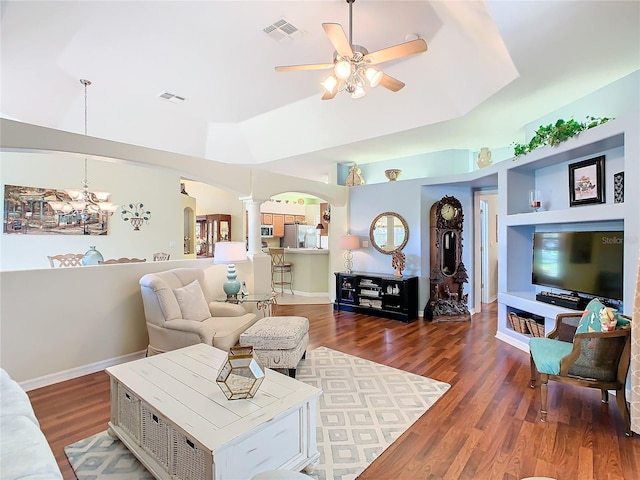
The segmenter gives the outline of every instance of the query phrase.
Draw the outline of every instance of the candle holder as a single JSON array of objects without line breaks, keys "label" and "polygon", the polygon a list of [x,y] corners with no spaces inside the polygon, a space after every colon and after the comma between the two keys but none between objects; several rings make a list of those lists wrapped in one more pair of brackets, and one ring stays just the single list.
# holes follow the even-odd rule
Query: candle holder
[{"label": "candle holder", "polygon": [[536,189],[533,189],[529,191],[529,206],[534,210],[532,211],[537,212],[541,207],[541,196],[540,191]]}]

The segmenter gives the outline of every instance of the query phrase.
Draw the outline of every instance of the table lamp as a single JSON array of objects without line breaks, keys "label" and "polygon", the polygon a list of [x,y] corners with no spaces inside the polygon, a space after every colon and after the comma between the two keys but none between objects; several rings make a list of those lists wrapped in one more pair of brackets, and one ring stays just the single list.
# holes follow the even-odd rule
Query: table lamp
[{"label": "table lamp", "polygon": [[241,284],[237,279],[235,267],[235,263],[240,263],[247,260],[246,246],[244,242],[230,242],[224,241],[215,243],[214,258],[214,264],[227,264],[227,281],[223,283],[223,288],[228,298],[236,296],[240,292]]},{"label": "table lamp", "polygon": [[354,249],[359,249],[360,245],[359,236],[347,234],[340,237],[339,244],[340,248],[345,250],[344,256],[345,262],[345,269],[346,273],[352,273],[353,262],[352,261],[353,256],[352,251]]},{"label": "table lamp", "polygon": [[324,227],[322,223],[320,221],[316,226],[318,240],[317,244],[317,248],[320,249],[322,248],[321,235],[322,237],[322,230],[324,230]]}]

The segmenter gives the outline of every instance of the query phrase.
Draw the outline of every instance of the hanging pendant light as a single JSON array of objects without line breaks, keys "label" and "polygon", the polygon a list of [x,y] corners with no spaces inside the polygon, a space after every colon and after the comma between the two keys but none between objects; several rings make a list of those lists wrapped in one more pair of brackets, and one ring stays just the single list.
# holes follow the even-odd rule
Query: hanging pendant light
[{"label": "hanging pendant light", "polygon": [[[107,201],[110,195],[108,192],[90,192],[87,171],[87,165],[88,161],[85,156],[84,163],[84,177],[83,184],[81,189],[67,189],[65,191],[69,199],[60,201],[52,201],[48,202],[49,206],[54,210],[57,215],[76,216],[80,218],[83,223],[83,234],[89,235],[88,221],[92,215],[105,216],[110,216],[117,210],[118,205]],[[84,87],[84,133],[87,137],[87,88],[92,82],[81,78],[80,82]]]}]

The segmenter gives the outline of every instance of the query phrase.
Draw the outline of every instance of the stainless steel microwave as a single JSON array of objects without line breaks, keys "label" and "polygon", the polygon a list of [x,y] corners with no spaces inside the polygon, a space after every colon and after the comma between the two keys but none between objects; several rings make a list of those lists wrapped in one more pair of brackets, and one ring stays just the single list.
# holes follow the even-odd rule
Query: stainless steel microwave
[{"label": "stainless steel microwave", "polygon": [[261,225],[261,237],[273,237],[273,226],[271,225]]}]

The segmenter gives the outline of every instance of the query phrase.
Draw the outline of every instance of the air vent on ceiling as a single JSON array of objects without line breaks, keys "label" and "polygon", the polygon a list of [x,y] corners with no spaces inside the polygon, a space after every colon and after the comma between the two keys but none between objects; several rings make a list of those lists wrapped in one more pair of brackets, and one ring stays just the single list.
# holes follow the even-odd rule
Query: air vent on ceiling
[{"label": "air vent on ceiling", "polygon": [[267,26],[262,30],[269,36],[277,41],[280,41],[285,39],[292,38],[299,33],[299,29],[290,23],[286,19],[282,18],[272,24]]},{"label": "air vent on ceiling", "polygon": [[184,99],[186,98],[167,92],[165,92],[161,94],[160,93],[159,98],[169,101],[173,103],[180,103],[186,100]]}]

